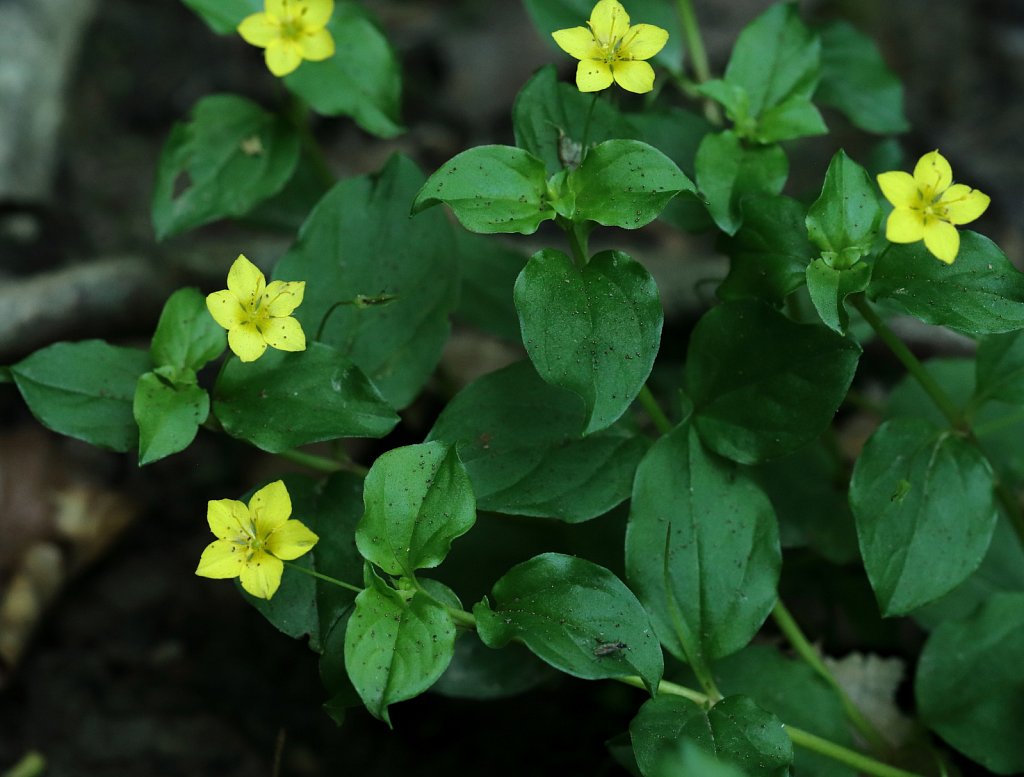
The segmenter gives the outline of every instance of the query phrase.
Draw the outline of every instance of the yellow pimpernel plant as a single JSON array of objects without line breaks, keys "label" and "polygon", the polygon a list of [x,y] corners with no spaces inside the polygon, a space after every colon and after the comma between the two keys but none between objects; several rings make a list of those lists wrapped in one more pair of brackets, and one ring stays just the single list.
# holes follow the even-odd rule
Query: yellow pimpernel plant
[{"label": "yellow pimpernel plant", "polygon": [[257,491],[246,505],[240,501],[225,499],[209,501],[207,518],[210,528],[217,539],[208,545],[202,554],[195,574],[214,579],[240,578],[241,587],[256,598],[270,599],[279,588],[285,561],[293,560],[305,554],[316,544],[319,538],[300,521],[289,518],[292,507],[287,489],[282,481],[275,481]]},{"label": "yellow pimpernel plant", "polygon": [[893,243],[913,243],[923,239],[926,247],[936,258],[948,264],[954,261],[959,251],[960,237],[956,227],[973,221],[982,215],[990,203],[990,197],[964,184],[953,184],[952,170],[947,160],[936,150],[923,155],[916,165],[912,175],[902,171],[891,171],[880,174],[877,178],[881,191],[894,208],[886,222],[886,238]]},{"label": "yellow pimpernel plant", "polygon": [[333,13],[333,0],[265,0],[264,12],[252,14],[244,19],[237,28],[240,35],[248,43],[265,49],[265,60],[268,68],[273,75],[282,77],[296,70],[303,60],[316,61],[326,60],[335,54],[335,45],[332,35],[326,27]]},{"label": "yellow pimpernel plant", "polygon": [[241,253],[230,268],[227,278],[227,289],[209,294],[206,299],[207,308],[216,322],[227,330],[229,348],[244,362],[254,361],[262,355],[268,346],[285,351],[303,351],[306,347],[305,335],[298,321],[290,315],[302,303],[305,281],[273,281],[268,285],[262,272]]},{"label": "yellow pimpernel plant", "polygon": [[666,30],[651,24],[630,25],[630,18],[625,9],[617,0],[599,0],[592,10],[587,29],[582,26],[555,31],[552,35],[557,45],[580,62],[577,67],[576,84],[581,92],[595,92],[607,88],[614,82],[627,91],[642,94],[653,90],[655,72],[647,60],[659,52],[667,42],[669,34]]}]

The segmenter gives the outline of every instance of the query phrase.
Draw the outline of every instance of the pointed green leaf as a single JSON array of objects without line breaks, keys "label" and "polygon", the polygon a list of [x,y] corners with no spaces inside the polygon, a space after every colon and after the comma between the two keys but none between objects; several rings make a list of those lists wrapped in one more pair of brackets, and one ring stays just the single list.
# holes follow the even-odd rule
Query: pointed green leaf
[{"label": "pointed green leaf", "polygon": [[207,23],[217,34],[236,34],[236,29],[239,23],[247,16],[264,10],[263,0],[182,0],[185,5],[189,7]]},{"label": "pointed green leaf", "polygon": [[776,143],[782,141],[827,134],[828,129],[821,115],[809,98],[801,95],[795,95],[776,105],[765,110],[760,116],[752,133],[752,139],[763,144]]},{"label": "pointed green leaf", "polygon": [[209,415],[210,401],[206,391],[193,383],[172,383],[150,371],[139,378],[133,402],[133,416],[139,428],[139,465],[143,466],[183,450],[189,446],[195,437],[199,427]]},{"label": "pointed green leaf", "polygon": [[976,397],[980,399],[1001,401],[1017,405],[1024,405],[1024,332],[1019,331],[1013,333],[992,335],[982,338],[978,346],[976,368]]},{"label": "pointed green leaf", "polygon": [[858,262],[845,269],[837,269],[829,264],[825,259],[818,258],[808,265],[806,271],[806,281],[810,297],[823,323],[838,334],[845,335],[849,322],[849,315],[845,306],[845,298],[851,294],[862,292],[867,288],[871,277],[871,266],[863,262]]},{"label": "pointed green leaf", "polygon": [[356,532],[356,543],[363,557],[390,574],[412,576],[416,569],[436,567],[443,561],[453,540],[469,531],[476,519],[475,501],[469,479],[454,447],[439,441],[391,449],[375,461],[365,479],[364,490],[365,511]]},{"label": "pointed green leaf", "polygon": [[173,293],[164,305],[151,346],[151,355],[156,366],[169,366],[182,370],[197,371],[222,353],[226,345],[226,331],[213,320],[207,309],[204,296],[195,288],[182,288]]},{"label": "pointed green leaf", "polygon": [[865,169],[849,158],[841,149],[834,155],[827,170],[821,194],[809,210],[806,221],[809,238],[823,251],[822,256],[828,264],[840,270],[847,268],[871,250],[881,217],[881,210],[875,188]]}]

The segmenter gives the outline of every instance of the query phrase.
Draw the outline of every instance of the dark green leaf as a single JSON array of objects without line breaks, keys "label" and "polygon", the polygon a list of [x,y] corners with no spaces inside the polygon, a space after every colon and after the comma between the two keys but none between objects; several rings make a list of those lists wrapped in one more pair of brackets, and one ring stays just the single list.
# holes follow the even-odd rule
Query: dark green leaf
[{"label": "dark green leaf", "polygon": [[58,433],[121,452],[131,449],[138,441],[138,429],[134,420],[132,408],[137,382],[142,375],[152,369],[150,355],[143,350],[114,346],[99,340],[88,340],[75,343],[57,343],[35,352],[10,368],[16,384],[31,412],[46,427]]},{"label": "dark green leaf", "polygon": [[639,675],[653,695],[662,677],[663,657],[646,612],[629,589],[608,570],[583,559],[548,552],[515,566],[494,585],[492,592],[493,605],[486,598],[474,607],[479,636],[488,647],[499,648],[518,637],[536,655],[557,669],[582,679],[601,679]]},{"label": "dark green leaf", "polygon": [[270,350],[255,362],[246,363],[233,359],[226,363],[214,388],[214,413],[228,434],[243,439],[264,450],[277,452],[305,444],[344,437],[381,437],[388,433],[398,421],[398,417],[359,368],[335,349],[322,343],[310,343],[306,351],[291,353]]},{"label": "dark green leaf", "polygon": [[1024,275],[1011,264],[1003,252],[988,238],[970,231],[962,231],[959,255],[953,265],[946,265],[930,254],[922,242],[903,245],[892,244],[876,261],[868,292],[872,298],[890,300],[909,314],[927,323],[942,325],[969,334],[990,334],[1014,331],[1024,328]]},{"label": "dark green leaf", "polygon": [[721,762],[740,767],[749,777],[788,777],[794,755],[792,743],[784,730],[782,722],[773,714],[759,707],[749,697],[736,695],[725,698],[707,711],[689,701],[677,696],[662,695],[646,702],[629,726],[638,765],[643,774],[654,774],[660,761],[683,740],[690,740]]},{"label": "dark green leaf", "polygon": [[787,296],[805,283],[806,268],[816,252],[807,238],[804,225],[805,209],[798,201],[782,196],[749,196],[742,201],[742,226],[733,238],[725,240],[726,251],[731,256],[729,274],[719,287],[718,296],[725,301],[750,298],[781,305]]},{"label": "dark green leaf", "polygon": [[158,164],[152,207],[152,218],[157,238],[162,239],[221,218],[243,216],[259,203],[282,189],[294,171],[299,157],[300,141],[295,129],[284,120],[266,112],[246,98],[226,94],[205,97],[193,107],[191,123],[175,125],[165,145]]},{"label": "dark green leaf", "polygon": [[470,634],[456,641],[454,656],[446,671],[432,688],[433,692],[452,698],[487,700],[506,698],[524,693],[552,677],[554,673],[550,667],[539,660],[523,646],[515,643],[507,645],[501,650],[488,649],[475,635]]},{"label": "dark green leaf", "polygon": [[626,114],[626,119],[634,128],[639,139],[663,152],[688,176],[695,176],[695,157],[700,144],[704,137],[714,130],[714,126],[703,117],[690,111],[675,107],[665,108],[652,108],[641,113]]},{"label": "dark green leaf", "polygon": [[727,302],[704,314],[691,335],[687,365],[689,394],[696,408],[695,426],[705,444],[718,453],[741,463],[752,463],[788,454],[817,437],[829,424],[848,391],[862,351],[854,341],[841,337],[822,326],[797,324],[769,308],[752,301]]},{"label": "dark green leaf", "polygon": [[362,556],[390,574],[412,576],[416,569],[436,567],[443,561],[453,540],[469,531],[476,519],[475,501],[469,479],[454,447],[440,441],[391,449],[375,461],[366,477],[364,488],[365,511],[356,532],[356,542]]},{"label": "dark green leaf", "polygon": [[694,192],[694,185],[670,158],[657,149],[637,140],[612,139],[589,149],[578,168],[569,172],[567,182],[575,208],[561,214],[576,222],[590,220],[606,226],[615,226],[627,229],[637,229],[653,221],[673,197],[682,191]]},{"label": "dark green leaf", "polygon": [[970,617],[941,624],[931,635],[921,655],[915,685],[918,706],[925,722],[955,748],[997,774],[1010,775],[1024,772],[1024,738],[1020,737],[1024,708],[1024,695],[1021,688],[1021,668],[1024,664],[1024,593],[1001,593],[995,595]]},{"label": "dark green leaf", "polygon": [[541,380],[527,360],[476,380],[455,397],[442,412],[428,438],[459,443],[459,454],[467,469],[481,510],[553,518],[572,523],[588,520],[605,513],[628,498],[635,469],[646,447],[642,438],[617,426],[580,439],[587,415],[580,398]]},{"label": "dark green leaf", "polygon": [[903,133],[910,128],[903,111],[903,89],[899,80],[888,68],[873,41],[845,21],[833,21],[821,28],[821,78],[814,99],[822,104],[832,106],[843,112],[855,126],[867,131],[879,134]]},{"label": "dark green leaf", "polygon": [[942,596],[964,581],[979,565],[989,545],[996,520],[993,470],[975,446],[950,431],[916,419],[897,419],[884,423],[867,443],[855,466],[850,487],[850,502],[856,521],[863,560],[883,616],[902,615]]},{"label": "dark green leaf", "polygon": [[462,286],[458,307],[454,314],[459,319],[475,326],[484,331],[515,343],[520,342],[520,327],[513,299],[513,290],[516,278],[527,261],[527,257],[495,238],[475,235],[460,229],[456,234],[456,240]]},{"label": "dark green leaf", "polygon": [[625,254],[617,251],[600,252],[580,269],[562,252],[545,249],[532,256],[515,283],[515,302],[521,322],[524,344],[538,372],[548,383],[570,390],[584,400],[587,413],[584,435],[604,429],[621,417],[636,397],[650,373],[659,348],[663,313],[655,282],[645,268]]},{"label": "dark green leaf", "polygon": [[697,152],[695,163],[697,184],[706,201],[709,212],[717,225],[729,235],[734,235],[741,225],[741,201],[751,195],[776,195],[780,193],[788,176],[788,161],[784,151],[777,145],[747,148],[731,130],[719,133],[706,135]]},{"label": "dark green leaf", "polygon": [[810,298],[823,323],[831,329],[841,335],[845,334],[850,320],[845,305],[846,296],[864,291],[870,282],[871,274],[871,266],[863,262],[858,262],[845,269],[837,269],[822,258],[818,258],[808,265],[806,271],[806,281]]},{"label": "dark green leaf", "polygon": [[209,414],[210,402],[206,391],[193,383],[172,384],[150,371],[139,378],[133,402],[133,416],[139,428],[139,466],[148,464],[185,449],[190,445],[198,430]]},{"label": "dark green leaf", "polygon": [[393,137],[403,131],[399,119],[401,80],[398,60],[386,37],[368,11],[355,2],[339,0],[327,28],[334,38],[336,53],[330,59],[320,62],[304,61],[297,70],[283,79],[284,84],[319,113],[330,116],[343,115],[350,116],[367,132],[385,138]]},{"label": "dark green leaf", "polygon": [[674,747],[665,752],[659,762],[647,777],[682,777],[680,775],[706,777],[750,777],[736,767],[720,761],[702,749],[692,741],[687,739],[680,742]]},{"label": "dark green leaf", "polygon": [[261,0],[182,0],[184,4],[190,8],[198,15],[218,34],[235,34],[238,25],[248,15],[263,11],[264,5]]},{"label": "dark green leaf", "polygon": [[[451,228],[441,211],[408,219],[409,207],[424,178],[407,158],[394,156],[379,175],[348,179],[337,184],[316,207],[300,231],[298,241],[278,263],[274,277],[307,282],[303,304],[294,312],[308,336],[336,347],[363,370],[393,407],[403,407],[413,400],[435,368],[449,333],[448,314],[454,307],[458,290],[457,256]],[[360,295],[374,296],[394,295],[389,305],[361,306],[349,304]]]},{"label": "dark green leaf", "polygon": [[355,599],[355,610],[348,623],[345,642],[345,667],[352,682],[370,713],[391,725],[388,708],[390,704],[415,697],[427,689],[443,674],[453,655],[456,629],[446,607],[425,592],[395,590],[378,577],[367,564],[364,590]]},{"label": "dark green leaf", "polygon": [[174,292],[165,304],[150,349],[153,362],[158,366],[170,366],[180,370],[196,371],[223,352],[226,342],[226,332],[213,319],[207,309],[204,296],[195,288],[183,288]]},{"label": "dark green leaf", "polygon": [[548,200],[547,177],[544,163],[527,151],[510,146],[486,145],[472,148],[459,154],[447,162],[427,180],[416,196],[412,208],[414,215],[440,202],[449,205],[459,222],[468,230],[479,233],[512,233],[533,234],[541,222],[553,218],[555,214]]},{"label": "dark green leaf", "polygon": [[1024,332],[1020,331],[1008,334],[995,334],[981,339],[977,353],[976,380],[977,385],[976,392],[977,400],[997,400],[1016,405],[1024,405]]},{"label": "dark green leaf", "polygon": [[781,557],[773,508],[762,490],[732,464],[706,451],[688,423],[656,441],[637,469],[626,537],[626,570],[629,581],[652,616],[657,636],[674,655],[685,660],[710,660],[739,650],[753,637],[775,604]]},{"label": "dark green leaf", "polygon": [[828,265],[839,270],[846,269],[871,250],[882,214],[875,188],[865,169],[849,158],[841,149],[833,157],[827,170],[821,194],[815,203],[810,206],[806,221],[809,238],[822,250],[822,257]]}]

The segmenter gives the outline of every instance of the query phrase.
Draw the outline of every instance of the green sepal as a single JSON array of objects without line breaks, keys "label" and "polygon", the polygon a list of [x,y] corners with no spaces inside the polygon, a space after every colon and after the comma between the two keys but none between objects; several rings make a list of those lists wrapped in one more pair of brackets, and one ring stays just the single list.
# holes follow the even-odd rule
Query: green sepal
[{"label": "green sepal", "polygon": [[150,351],[153,361],[158,367],[170,367],[186,376],[191,372],[194,383],[194,373],[221,354],[226,346],[226,331],[215,322],[207,309],[204,296],[195,288],[183,288],[174,292],[168,299],[164,306],[152,340]]},{"label": "green sepal", "polygon": [[195,437],[199,427],[208,417],[210,406],[209,394],[195,383],[194,373],[190,383],[187,379],[173,384],[152,371],[139,377],[133,401],[133,416],[139,428],[139,447],[138,464],[142,466],[183,450],[189,446]]},{"label": "green sepal", "polygon": [[811,300],[823,323],[831,329],[841,335],[845,335],[849,322],[849,315],[845,306],[846,297],[854,293],[864,292],[871,280],[871,266],[863,262],[858,262],[844,269],[838,269],[830,264],[823,258],[818,258],[808,265],[806,271],[806,282]]},{"label": "green sepal", "polygon": [[833,157],[827,170],[821,194],[808,210],[806,224],[809,237],[822,251],[822,257],[828,265],[838,270],[846,269],[871,250],[882,214],[875,187],[866,170],[848,157],[841,149]]}]

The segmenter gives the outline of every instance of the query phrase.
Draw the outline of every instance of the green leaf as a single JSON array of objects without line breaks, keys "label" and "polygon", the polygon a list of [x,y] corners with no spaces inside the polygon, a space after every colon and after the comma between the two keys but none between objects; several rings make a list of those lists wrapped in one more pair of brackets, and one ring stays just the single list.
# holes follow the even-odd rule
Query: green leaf
[{"label": "green leaf", "polygon": [[345,437],[383,437],[398,423],[398,417],[359,368],[335,349],[322,343],[310,343],[306,351],[291,353],[270,350],[255,362],[246,363],[233,359],[226,363],[214,388],[214,413],[228,434],[243,439],[264,450],[274,453],[305,444]]},{"label": "green leaf", "polygon": [[236,28],[245,17],[251,14],[263,11],[264,5],[261,0],[183,0],[181,1],[198,15],[218,34],[236,34]]},{"label": "green leaf", "polygon": [[953,265],[946,265],[930,254],[922,242],[904,245],[892,244],[879,257],[875,264],[868,292],[872,298],[889,300],[909,314],[927,323],[945,326],[969,334],[989,334],[1015,331],[1024,328],[1024,275],[1011,264],[1003,252],[988,238],[970,231],[962,231],[959,255]]},{"label": "green leaf", "polygon": [[609,139],[633,137],[634,133],[629,121],[608,101],[599,99],[595,101],[592,95],[582,93],[573,85],[559,81],[556,68],[552,65],[545,65],[521,89],[514,102],[512,114],[516,145],[544,162],[548,175],[567,167],[577,167],[586,148]]},{"label": "green leaf", "polygon": [[[593,0],[523,0],[526,8],[535,26],[544,40],[554,47],[551,33],[557,30],[580,26],[585,28],[594,4]],[[659,0],[630,0],[628,7],[631,25],[644,24],[653,24],[671,32],[680,29],[680,22],[672,5]],[[671,34],[663,49],[654,56],[652,61],[674,74],[680,74],[683,57],[683,44],[680,35]],[[576,64],[564,51],[556,49],[561,57]]]},{"label": "green leaf", "polygon": [[997,400],[1017,405],[1024,405],[1024,332],[992,335],[982,338],[978,345],[976,365],[976,401]]},{"label": "green leaf", "polygon": [[492,237],[481,236],[460,230],[455,235],[462,285],[458,307],[453,315],[485,332],[515,343],[520,343],[520,326],[513,299],[513,290],[516,278],[528,259],[523,254]]},{"label": "green leaf", "polygon": [[193,383],[172,384],[155,373],[149,372],[139,377],[133,403],[133,416],[139,428],[139,465],[143,466],[183,450],[189,446],[196,435],[199,425],[205,421],[209,413],[210,405],[209,397],[206,391]]},{"label": "green leaf", "polygon": [[[409,159],[393,156],[379,175],[346,179],[335,186],[315,208],[300,231],[298,240],[279,262],[273,275],[278,278],[307,281],[303,304],[294,312],[309,337],[336,347],[366,373],[389,403],[400,409],[410,403],[433,372],[449,334],[448,313],[454,308],[458,291],[457,256],[451,228],[441,211],[408,219],[409,207],[424,177]],[[360,295],[373,296],[387,294],[396,297],[390,304],[365,307],[348,304]]]},{"label": "green leaf", "polygon": [[225,94],[205,97],[193,107],[191,123],[175,125],[163,149],[158,165],[151,212],[154,229],[159,240],[222,218],[243,216],[255,206],[281,190],[294,172],[300,153],[299,135],[288,122],[264,111],[256,104],[239,96]]},{"label": "green leaf", "polygon": [[636,137],[664,153],[687,175],[692,177],[695,173],[695,157],[700,144],[704,137],[714,130],[714,126],[704,117],[679,107],[659,108],[653,107],[642,112],[626,114],[625,117],[637,133]]},{"label": "green leaf", "polygon": [[560,251],[545,249],[533,255],[515,282],[515,302],[520,318],[524,344],[540,376],[552,384],[571,391],[582,398],[587,409],[584,435],[609,427],[627,410],[648,378],[659,349],[663,313],[655,281],[643,266],[619,251],[602,251],[581,269]]},{"label": "green leaf", "polygon": [[856,521],[862,557],[883,616],[903,615],[945,594],[965,580],[978,567],[990,543],[996,517],[992,468],[975,446],[954,433],[917,419],[897,419],[885,422],[870,438],[854,467],[850,489],[850,502]]},{"label": "green leaf", "polygon": [[766,144],[807,137],[827,134],[828,129],[821,115],[809,98],[801,95],[797,95],[787,99],[781,103],[765,110],[757,122],[756,128],[751,135],[752,139],[759,143]]},{"label": "green leaf", "polygon": [[575,207],[561,214],[575,222],[594,221],[602,225],[633,229],[643,227],[658,217],[670,200],[682,191],[694,192],[695,186],[670,158],[657,149],[638,140],[614,139],[603,142],[588,150],[579,167],[569,172],[567,182]]},{"label": "green leaf", "polygon": [[432,688],[432,692],[452,698],[483,700],[501,699],[521,694],[552,678],[555,674],[550,667],[538,659],[524,647],[515,643],[507,645],[501,651],[488,648],[474,635],[470,634],[456,641],[453,658],[446,671]]},{"label": "green leaf", "polygon": [[868,132],[887,134],[906,132],[910,127],[903,110],[903,88],[900,81],[887,67],[874,41],[844,21],[833,21],[819,29],[822,44],[821,57],[821,79],[814,97],[817,102],[834,107],[843,112],[855,126]]},{"label": "green leaf", "polygon": [[412,212],[416,214],[438,203],[448,204],[459,221],[469,231],[480,233],[512,233],[533,234],[541,222],[553,218],[555,214],[548,200],[547,179],[544,163],[527,151],[510,146],[486,145],[472,148],[457,155],[439,168],[420,189],[412,206]]},{"label": "green leaf", "polygon": [[683,424],[654,444],[637,469],[625,546],[627,577],[652,617],[659,639],[674,655],[685,660],[710,660],[739,650],[755,635],[775,604],[781,557],[773,508],[761,488],[732,464],[705,450],[689,424]]},{"label": "green leaf", "polygon": [[871,250],[882,214],[875,187],[866,170],[848,157],[841,149],[833,156],[826,174],[821,194],[815,203],[810,206],[806,221],[809,238],[822,250],[822,257],[830,267],[840,270],[846,269]]},{"label": "green leaf", "polygon": [[37,351],[10,368],[15,382],[31,412],[42,425],[58,433],[102,447],[125,453],[136,444],[139,432],[134,420],[132,406],[138,379],[153,368],[148,352],[137,349],[114,346],[99,340],[87,340],[75,343],[57,343]]},{"label": "green leaf", "polygon": [[742,201],[742,224],[735,236],[724,241],[725,249],[731,259],[729,273],[718,289],[717,295],[725,301],[751,298],[781,306],[786,297],[805,283],[807,265],[816,254],[814,248],[807,238],[804,225],[805,209],[799,201],[783,196],[749,196]]},{"label": "green leaf", "polygon": [[150,349],[153,362],[158,366],[169,366],[181,371],[187,370],[196,371],[223,352],[226,344],[226,332],[213,319],[207,309],[204,296],[195,288],[182,288],[173,293],[164,305]]},{"label": "green leaf", "polygon": [[646,702],[630,724],[630,733],[638,765],[644,775],[652,774],[665,754],[671,752],[681,740],[692,740],[697,746],[718,758],[720,762],[740,767],[749,777],[788,777],[794,756],[792,743],[785,731],[782,722],[773,714],[761,708],[748,697],[738,695],[726,697],[707,711],[689,701],[677,696],[662,695]]},{"label": "green leaf", "polygon": [[459,454],[469,474],[480,509],[503,513],[552,518],[575,524],[604,514],[629,497],[633,474],[647,446],[641,437],[618,426],[580,438],[587,414],[579,397],[542,381],[527,360],[482,377],[465,388],[444,409],[427,439],[459,443]]},{"label": "green leaf", "polygon": [[993,772],[1004,775],[1020,774],[1024,769],[1024,739],[1020,736],[1022,716],[1021,667],[1024,663],[1024,593],[1002,593],[995,595],[970,617],[941,624],[928,639],[920,658],[915,684],[918,707],[926,724],[956,749]]},{"label": "green leaf", "polygon": [[747,464],[785,455],[811,441],[826,429],[844,398],[855,373],[861,351],[857,343],[820,326],[797,324],[769,308],[750,300],[722,304],[704,315],[691,334],[687,367],[689,394],[695,406],[695,426],[705,444],[720,455]]},{"label": "green leaf", "polygon": [[788,177],[788,161],[784,151],[777,145],[747,148],[732,130],[706,135],[698,149],[695,162],[697,184],[706,201],[708,210],[717,225],[729,235],[735,234],[742,223],[741,204],[744,198],[753,195],[779,195]]},{"label": "green leaf", "polygon": [[743,772],[734,766],[720,761],[690,740],[682,740],[673,748],[667,750],[647,777],[680,777],[680,775],[698,775],[702,777],[749,777]]},{"label": "green leaf", "polygon": [[845,306],[845,300],[850,294],[862,292],[867,288],[871,278],[871,266],[863,262],[858,262],[845,269],[837,269],[822,258],[818,258],[808,265],[806,271],[806,281],[810,298],[823,323],[838,334],[845,335],[849,322],[849,316]]},{"label": "green leaf", "polygon": [[[788,725],[797,726],[841,746],[851,748],[855,746],[838,694],[805,662],[785,657],[777,649],[763,645],[751,645],[743,650],[716,663],[713,668],[717,686],[727,696],[741,692],[747,695],[760,707],[776,716]],[[855,777],[856,771],[826,756],[804,748],[794,750],[794,774],[818,777]]]},{"label": "green leaf", "polygon": [[364,591],[355,598],[355,610],[348,623],[345,642],[345,667],[352,682],[370,713],[391,725],[388,709],[390,704],[415,697],[427,689],[443,674],[453,656],[456,628],[445,606],[423,591],[408,592],[393,589],[377,576],[367,563]]},{"label": "green leaf", "polygon": [[546,553],[515,566],[495,583],[492,592],[493,605],[486,598],[474,607],[479,636],[488,647],[499,648],[514,639],[521,640],[537,656],[560,671],[585,679],[602,679],[639,675],[653,695],[662,677],[663,657],[646,612],[631,591],[614,575],[606,569],[583,559],[554,553]]},{"label": "green leaf", "polygon": [[378,137],[391,138],[403,131],[399,118],[401,94],[401,77],[397,56],[374,18],[357,3],[339,0],[327,28],[334,38],[336,54],[323,62],[304,61],[298,69],[283,79],[284,84],[320,114],[331,116],[344,115],[352,117],[361,128]]},{"label": "green leaf", "polygon": [[364,488],[365,511],[356,532],[356,542],[362,556],[391,575],[412,576],[417,569],[435,567],[443,561],[453,540],[469,531],[476,519],[475,501],[469,479],[454,447],[439,441],[391,449],[375,461],[366,477]]}]

